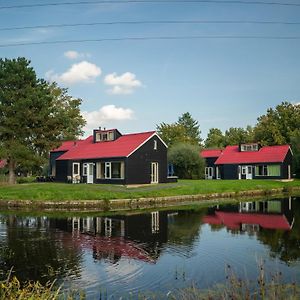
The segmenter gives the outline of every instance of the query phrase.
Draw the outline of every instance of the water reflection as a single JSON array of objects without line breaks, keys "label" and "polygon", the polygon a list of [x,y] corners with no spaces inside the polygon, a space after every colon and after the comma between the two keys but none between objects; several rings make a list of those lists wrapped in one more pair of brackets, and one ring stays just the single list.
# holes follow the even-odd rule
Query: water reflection
[{"label": "water reflection", "polygon": [[[253,202],[242,202],[235,205],[231,204],[214,206],[206,208],[196,207],[190,209],[133,213],[124,215],[98,215],[83,217],[59,217],[31,216],[26,213],[18,213],[0,214],[0,277],[4,278],[13,265],[15,274],[22,280],[39,280],[43,282],[56,278],[64,282],[69,281],[79,283],[80,286],[88,289],[92,299],[99,290],[99,283],[113,293],[123,291],[155,290],[165,286],[183,286],[187,284],[186,277],[204,286],[223,280],[223,266],[230,262],[247,268],[247,273],[251,275],[256,268],[255,263],[256,255],[261,255],[271,263],[273,258],[279,259],[287,270],[293,270],[288,266],[295,266],[294,274],[300,274],[300,198],[287,198]],[[178,270],[182,270],[180,278]]]},{"label": "water reflection", "polygon": [[274,229],[289,230],[293,227],[294,219],[292,209],[292,198],[290,197],[287,201],[278,199],[278,200],[254,202],[240,202],[237,206],[231,207],[232,206],[218,208],[220,207],[211,208],[210,214],[203,218],[203,222],[212,225],[223,225],[232,230],[236,230],[240,232],[258,232],[262,229]]}]

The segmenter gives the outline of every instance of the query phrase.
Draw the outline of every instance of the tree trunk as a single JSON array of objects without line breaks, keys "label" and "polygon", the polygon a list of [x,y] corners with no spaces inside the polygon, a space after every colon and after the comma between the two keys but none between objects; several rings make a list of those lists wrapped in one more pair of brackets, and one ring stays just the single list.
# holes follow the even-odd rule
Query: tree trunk
[{"label": "tree trunk", "polygon": [[8,163],[9,175],[9,179],[8,183],[11,184],[16,184],[16,180],[15,169],[16,164],[13,160],[9,159]]}]

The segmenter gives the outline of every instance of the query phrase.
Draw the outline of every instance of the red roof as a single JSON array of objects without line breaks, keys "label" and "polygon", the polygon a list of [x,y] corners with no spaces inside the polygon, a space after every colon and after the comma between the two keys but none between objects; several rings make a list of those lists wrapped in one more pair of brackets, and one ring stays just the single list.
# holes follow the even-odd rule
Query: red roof
[{"label": "red roof", "polygon": [[[93,136],[90,136],[86,139],[74,145],[74,141],[72,147],[65,153],[56,160],[88,159],[97,158],[124,157],[127,157],[155,134],[155,130],[150,132],[145,132],[141,133],[131,134],[124,135],[113,141],[108,141],[93,143]],[[56,148],[53,152],[57,152]],[[59,149],[65,144],[60,147]]]},{"label": "red roof", "polygon": [[228,164],[251,163],[274,163],[283,162],[287,154],[290,149],[290,145],[269,146],[265,146],[261,148],[257,151],[239,151],[239,146],[235,145],[236,146],[228,146],[224,149],[219,157],[214,164]]},{"label": "red roof", "polygon": [[205,158],[209,158],[218,157],[221,155],[222,151],[221,149],[207,149],[202,151],[201,150],[201,154],[200,152],[201,157]]},{"label": "red roof", "polygon": [[284,215],[272,215],[262,214],[254,213],[256,214],[242,213],[235,213],[216,211],[215,215],[205,216],[202,222],[214,225],[224,225],[230,229],[239,229],[241,224],[255,224],[259,225],[263,228],[270,229],[275,229],[290,230],[291,227],[288,221]]},{"label": "red roof", "polygon": [[85,140],[73,140],[71,141],[64,141],[61,146],[51,151],[52,152],[59,152],[63,151],[64,152],[69,150],[74,147],[80,143],[81,143]]}]

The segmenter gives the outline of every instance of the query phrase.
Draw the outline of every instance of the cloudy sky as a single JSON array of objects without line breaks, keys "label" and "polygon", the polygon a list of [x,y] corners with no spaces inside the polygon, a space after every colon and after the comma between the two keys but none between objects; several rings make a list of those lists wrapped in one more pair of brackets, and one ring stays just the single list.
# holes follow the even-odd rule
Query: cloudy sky
[{"label": "cloudy sky", "polygon": [[[69,94],[83,99],[82,112],[87,121],[87,134],[97,126],[116,127],[123,133],[154,130],[160,122],[174,122],[183,113],[189,111],[200,125],[204,139],[210,127],[217,127],[224,130],[232,126],[254,125],[258,116],[285,100],[296,103],[300,101],[300,22],[300,4],[298,0],[290,1],[280,0],[276,4],[253,4],[251,0],[239,1],[149,1],[145,3],[133,1],[93,1],[94,3],[74,5],[81,0],[70,0],[68,5],[61,5],[64,1],[50,0],[0,0],[0,56],[10,58],[21,56],[30,59],[39,76],[69,89]],[[45,6],[36,4],[56,4]]]}]

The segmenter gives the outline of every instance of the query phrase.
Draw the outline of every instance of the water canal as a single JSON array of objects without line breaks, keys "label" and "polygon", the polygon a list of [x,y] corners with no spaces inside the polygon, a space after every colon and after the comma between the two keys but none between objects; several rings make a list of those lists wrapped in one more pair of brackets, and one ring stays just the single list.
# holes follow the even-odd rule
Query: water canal
[{"label": "water canal", "polygon": [[0,212],[0,279],[4,279],[11,266],[15,275],[21,280],[38,280],[45,282],[56,278],[67,287],[84,289],[88,299],[99,299],[100,293],[106,293],[110,298],[143,292],[160,291],[164,293],[193,283],[200,287],[206,288],[225,281],[225,266],[229,264],[239,276],[249,279],[256,279],[259,261],[264,261],[265,269],[282,272],[283,280],[300,282],[300,198],[290,197],[289,198],[213,206],[204,208],[200,206],[181,210],[155,211],[105,215],[94,213],[90,215],[62,215],[36,214],[18,211]]}]

